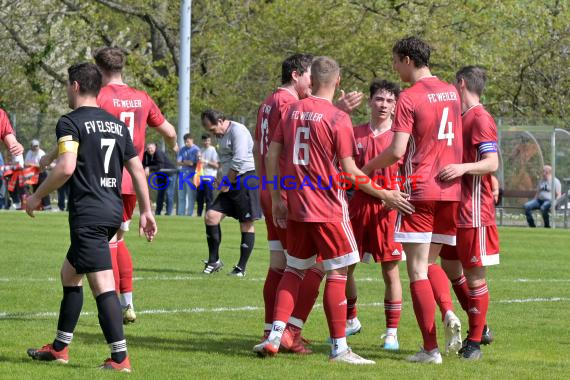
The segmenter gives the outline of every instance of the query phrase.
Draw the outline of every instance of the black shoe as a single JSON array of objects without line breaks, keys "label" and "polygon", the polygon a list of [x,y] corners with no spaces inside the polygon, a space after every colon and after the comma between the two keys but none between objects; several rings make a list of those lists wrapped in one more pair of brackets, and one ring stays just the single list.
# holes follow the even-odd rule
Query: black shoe
[{"label": "black shoe", "polygon": [[233,270],[229,273],[227,274],[229,275],[237,277],[244,277],[246,276],[246,272],[238,266],[234,266]]},{"label": "black shoe", "polygon": [[494,341],[494,337],[491,331],[488,327],[489,326],[485,325],[483,331],[481,338],[481,344],[485,345],[489,345],[490,344]]},{"label": "black shoe", "polygon": [[213,263],[209,263],[206,261],[204,262],[205,266],[203,272],[204,274],[208,274],[209,275],[218,272],[222,269],[224,265],[222,261],[218,259],[218,261]]},{"label": "black shoe", "polygon": [[480,349],[480,344],[475,342],[469,341],[467,341],[467,343],[460,351],[460,358],[466,360],[480,360],[482,356],[482,353]]}]

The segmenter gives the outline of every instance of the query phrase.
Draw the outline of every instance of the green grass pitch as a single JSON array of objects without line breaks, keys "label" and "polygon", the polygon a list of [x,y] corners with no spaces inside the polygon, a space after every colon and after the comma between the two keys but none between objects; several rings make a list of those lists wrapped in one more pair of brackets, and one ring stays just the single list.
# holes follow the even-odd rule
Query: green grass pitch
[{"label": "green grass pitch", "polygon": [[[158,221],[159,233],[155,242],[148,244],[133,231],[126,237],[133,256],[136,277],[134,299],[138,316],[137,322],[125,329],[133,371],[131,378],[152,379],[208,378],[263,379],[365,379],[369,378],[406,379],[569,378],[570,320],[569,230],[500,228],[502,254],[501,265],[489,269],[491,299],[488,320],[495,334],[495,342],[484,349],[483,361],[467,364],[454,357],[445,357],[442,366],[430,366],[407,363],[404,358],[418,349],[421,339],[411,306],[407,276],[402,265],[404,300],[399,335],[401,351],[397,353],[384,352],[379,347],[379,337],[384,330],[383,287],[378,266],[360,265],[356,271],[359,290],[359,317],[363,324],[362,333],[348,339],[354,351],[377,362],[375,366],[355,367],[328,363],[327,327],[320,297],[303,334],[312,341],[315,354],[303,357],[284,354],[272,359],[259,359],[250,351],[262,335],[263,319],[262,289],[268,263],[265,227],[261,220],[257,225],[256,244],[246,279],[231,278],[225,275],[237,261],[239,240],[238,224],[232,220],[224,221],[221,255],[226,265],[223,272],[210,277],[201,275],[201,260],[208,256],[202,219],[162,216]],[[59,269],[67,249],[69,240],[66,214],[39,214],[34,221],[22,213],[0,213],[0,378],[41,378],[90,379],[114,377],[122,374],[101,373],[94,368],[110,355],[97,321],[95,302],[86,286],[84,308],[70,350],[69,365],[33,362],[25,353],[27,348],[40,346],[54,339],[61,292]],[[443,331],[438,310],[438,341],[443,345]],[[456,303],[457,312],[467,330],[467,319]]]}]

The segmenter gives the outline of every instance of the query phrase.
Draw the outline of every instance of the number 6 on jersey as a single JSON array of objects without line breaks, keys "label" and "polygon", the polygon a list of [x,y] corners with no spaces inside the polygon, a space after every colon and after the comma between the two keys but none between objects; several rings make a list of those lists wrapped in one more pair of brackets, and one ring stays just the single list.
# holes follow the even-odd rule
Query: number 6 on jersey
[{"label": "number 6 on jersey", "polygon": [[[310,161],[310,157],[309,154],[310,150],[308,142],[310,135],[310,127],[298,127],[296,131],[294,147],[293,156],[293,163],[297,165],[308,165]],[[305,142],[301,142],[302,138]]]},{"label": "number 6 on jersey", "polygon": [[[452,140],[455,138],[452,127],[452,122],[447,122],[449,110],[448,106],[443,109],[443,112],[439,128],[438,136],[438,140],[442,140],[447,139],[447,145],[450,146],[452,145]],[[448,128],[447,133],[445,133],[445,129],[446,125]]]}]

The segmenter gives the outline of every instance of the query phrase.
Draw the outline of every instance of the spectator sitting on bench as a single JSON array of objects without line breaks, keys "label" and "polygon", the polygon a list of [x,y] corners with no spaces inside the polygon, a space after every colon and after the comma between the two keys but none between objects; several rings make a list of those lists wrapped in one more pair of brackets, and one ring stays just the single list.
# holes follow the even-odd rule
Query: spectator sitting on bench
[{"label": "spectator sitting on bench", "polygon": [[[540,209],[543,217],[545,228],[550,228],[549,217],[549,212],[551,204],[551,193],[552,171],[552,167],[548,165],[543,166],[543,178],[538,185],[537,193],[534,199],[525,203],[524,207],[527,220],[529,227],[536,227],[532,214],[532,210]],[[558,178],[554,178],[555,190],[555,196],[557,200],[561,195],[561,184]]]}]

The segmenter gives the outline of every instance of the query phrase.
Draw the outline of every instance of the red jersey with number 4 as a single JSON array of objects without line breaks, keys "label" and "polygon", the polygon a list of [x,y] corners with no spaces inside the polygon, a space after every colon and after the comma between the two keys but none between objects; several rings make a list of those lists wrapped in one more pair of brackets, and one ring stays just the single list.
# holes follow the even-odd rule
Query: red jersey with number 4
[{"label": "red jersey with number 4", "polygon": [[258,112],[255,134],[256,143],[259,143],[258,149],[260,157],[260,167],[259,176],[266,176],[265,158],[268,151],[269,145],[276,130],[282,115],[286,110],[289,105],[299,100],[296,94],[289,90],[284,88],[278,88],[275,92],[268,96],[261,105]]},{"label": "red jersey with number 4", "polygon": [[339,172],[339,160],[357,155],[352,125],[349,115],[335,107],[328,99],[312,96],[291,105],[283,117],[273,137],[273,141],[283,144],[284,170],[280,174],[287,193],[288,219],[303,222],[340,222],[349,220],[346,192],[336,185],[335,177]]},{"label": "red jersey with number 4", "polygon": [[[492,191],[491,173],[484,176],[476,176],[465,174],[461,180],[462,195],[457,227],[468,228],[495,225],[495,212],[494,199]],[[485,153],[497,152],[497,127],[491,115],[479,104],[467,110],[463,115],[463,163],[470,163],[480,161]]]},{"label": "red jersey with number 4", "polygon": [[[353,129],[358,151],[358,154],[355,158],[356,165],[361,168],[372,159],[379,155],[390,146],[394,133],[390,129],[379,134],[371,129],[370,123],[366,123],[358,126]],[[398,165],[397,163],[389,167],[377,170],[370,174],[370,178],[378,177],[375,182],[384,189],[398,189]],[[363,192],[362,195],[381,202],[382,201]]]},{"label": "red jersey with number 4", "polygon": [[[145,148],[146,126],[157,127],[164,123],[165,119],[158,107],[152,99],[146,92],[132,88],[124,84],[117,84],[111,83],[102,88],[97,98],[97,102],[100,107],[125,123],[128,129],[136,151],[141,161],[143,157]],[[125,168],[124,168],[121,190],[123,194],[135,194],[131,177]]]},{"label": "red jersey with number 4", "polygon": [[439,172],[448,164],[462,163],[462,153],[461,102],[455,87],[433,76],[422,78],[411,87],[402,92],[397,102],[394,122],[391,131],[409,133],[410,137],[401,172],[405,176],[404,191],[410,194],[410,200],[419,201],[459,201],[461,196],[460,178],[446,183],[438,179]]},{"label": "red jersey with number 4", "polygon": [[13,129],[10,123],[10,121],[6,112],[2,109],[0,109],[0,140],[3,141],[6,136],[10,134],[14,134]]}]

